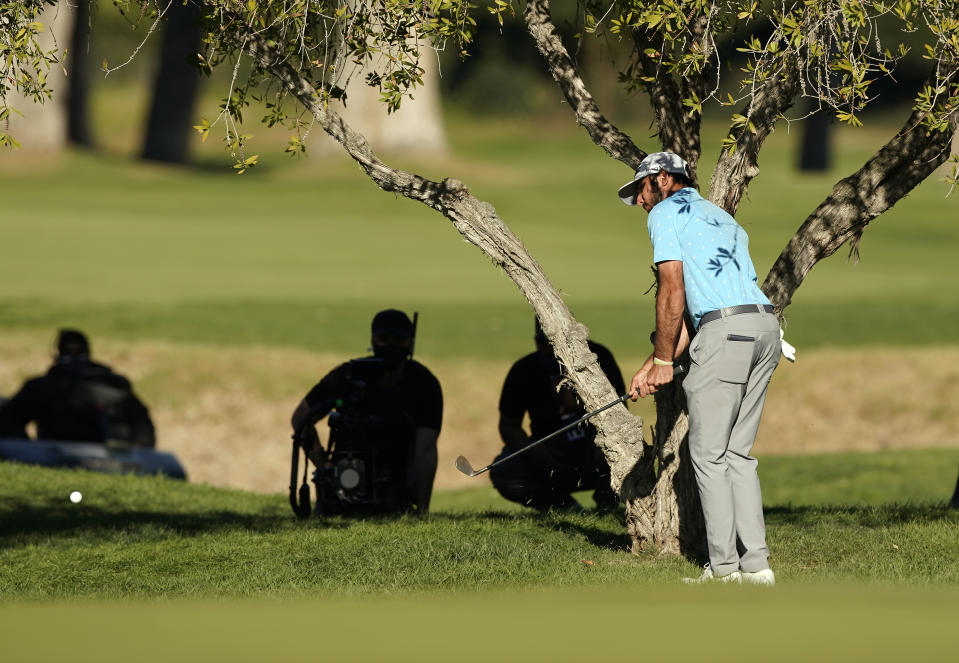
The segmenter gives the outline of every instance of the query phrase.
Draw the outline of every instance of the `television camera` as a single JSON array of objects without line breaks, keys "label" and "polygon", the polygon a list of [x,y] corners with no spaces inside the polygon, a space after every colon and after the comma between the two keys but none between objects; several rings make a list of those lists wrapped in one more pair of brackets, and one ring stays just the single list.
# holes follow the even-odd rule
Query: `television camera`
[{"label": "television camera", "polygon": [[[312,408],[293,435],[289,500],[297,517],[304,518],[315,512],[319,515],[350,515],[359,516],[401,512],[409,507],[407,469],[410,465],[414,428],[408,417],[384,400],[377,391],[387,366],[380,358],[353,359],[345,366],[347,393],[343,397],[326,400]],[[327,414],[330,433],[324,446],[315,424]],[[301,449],[305,457],[301,483],[297,486]],[[310,483],[315,485],[316,501],[313,507]],[[309,467],[311,462],[317,467],[310,476]]]}]

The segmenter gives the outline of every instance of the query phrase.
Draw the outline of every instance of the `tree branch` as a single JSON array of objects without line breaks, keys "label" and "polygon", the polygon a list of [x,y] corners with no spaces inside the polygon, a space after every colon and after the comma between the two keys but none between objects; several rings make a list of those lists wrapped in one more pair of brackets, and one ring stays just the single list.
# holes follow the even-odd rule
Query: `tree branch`
[{"label": "tree branch", "polygon": [[[752,124],[739,127],[741,134],[735,144],[735,149],[724,148],[719,158],[711,180],[708,198],[733,216],[751,180],[759,174],[758,155],[766,139],[783,113],[793,104],[799,88],[798,70],[794,62],[784,66],[783,70],[769,76],[752,96],[748,105],[741,112]],[[730,130],[730,134],[737,130],[735,124]]]},{"label": "tree branch", "polygon": [[[648,86],[648,93],[656,118],[658,135],[664,150],[669,150],[683,157],[689,164],[696,185],[698,179],[696,175],[701,145],[697,120],[695,129],[691,131],[686,118],[687,113],[682,104],[682,93],[678,84],[670,73],[661,71],[644,53],[638,52],[636,56],[639,60],[643,73],[646,77],[654,79]],[[637,41],[637,50],[641,50],[641,45]]]},{"label": "tree branch", "polygon": [[959,112],[954,112],[949,119],[949,130],[930,132],[920,124],[923,117],[923,112],[914,111],[899,132],[855,173],[837,183],[830,194],[806,220],[789,241],[768,274],[762,288],[779,312],[788,306],[794,293],[817,262],[833,254],[843,243],[860,235],[872,219],[890,208],[936,170],[949,157],[951,142],[959,124]]},{"label": "tree branch", "polygon": [[[499,218],[491,205],[472,196],[461,182],[448,178],[439,183],[389,166],[374,154],[367,140],[324,103],[311,84],[290,65],[262,38],[250,31],[240,36],[244,48],[256,61],[260,67],[281,81],[295,98],[312,113],[318,124],[348,152],[379,188],[416,200],[442,213],[467,240],[479,248],[514,281],[537,315],[557,357],[566,370],[567,378],[588,409],[595,409],[618,397],[599,365],[596,356],[587,347],[588,329],[575,320],[554,286],[521,242]],[[625,407],[610,408],[594,420],[598,444],[609,462],[613,488],[619,492],[625,478],[651,462],[642,463],[647,447],[642,440],[642,419],[629,414]],[[624,500],[638,497],[627,492],[621,495]],[[639,482],[626,483],[634,491]]]},{"label": "tree branch", "polygon": [[[674,151],[683,156],[689,164],[693,175],[693,185],[698,187],[698,162],[701,155],[701,113],[690,110],[684,112],[681,103],[682,99],[698,99],[700,103],[706,101],[711,59],[707,58],[702,70],[695,75],[683,76],[680,94],[680,106],[679,110],[684,126],[683,145],[677,145]],[[709,16],[699,16],[693,21],[690,30],[693,36],[693,43],[697,44],[702,53],[710,52],[713,47],[713,36],[709,29]]]},{"label": "tree branch", "polygon": [[574,112],[578,124],[584,127],[594,143],[603,149],[612,157],[625,164],[635,171],[647,154],[636,146],[627,134],[618,129],[603,116],[594,99],[588,90],[551,19],[549,0],[528,0],[524,16],[528,30],[551,73]]},{"label": "tree branch", "polygon": [[[663,69],[658,58],[647,54],[647,50],[651,49],[655,52],[666,48],[666,44],[654,44],[648,40],[646,31],[638,27],[632,33],[635,63],[648,83],[646,87],[650,102],[656,116],[657,132],[663,148],[681,155],[689,163],[694,186],[698,186],[698,164],[701,153],[701,115],[695,108],[683,106],[684,99],[698,99],[701,103],[706,97],[710,67],[708,57],[702,70],[677,76]],[[691,42],[704,53],[711,49],[712,37],[708,30],[709,16],[703,15],[692,20],[689,26]]]}]

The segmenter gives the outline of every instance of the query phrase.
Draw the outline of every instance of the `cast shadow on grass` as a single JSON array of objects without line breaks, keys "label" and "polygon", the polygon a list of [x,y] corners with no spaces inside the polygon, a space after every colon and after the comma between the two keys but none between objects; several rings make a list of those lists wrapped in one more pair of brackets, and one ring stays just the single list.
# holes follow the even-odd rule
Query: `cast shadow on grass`
[{"label": "cast shadow on grass", "polygon": [[625,518],[622,510],[609,512],[599,511],[581,515],[577,514],[563,515],[555,513],[539,514],[528,516],[539,521],[542,526],[570,536],[582,538],[593,547],[621,552],[629,552],[631,548],[630,538],[623,529]]},{"label": "cast shadow on grass", "polygon": [[183,513],[146,510],[117,512],[96,507],[72,508],[39,505],[25,500],[19,500],[6,506],[0,529],[0,548],[8,545],[18,539],[55,536],[81,536],[100,535],[112,532],[136,530],[142,535],[153,532],[143,538],[162,538],[174,533],[185,536],[240,530],[262,533],[282,529],[290,519],[274,514],[245,514],[219,510],[202,513]]},{"label": "cast shadow on grass", "polygon": [[355,527],[395,526],[402,523],[409,527],[434,523],[488,520],[501,521],[516,520],[520,514],[494,511],[431,514],[429,521],[403,515],[353,516],[314,516],[300,521],[291,513],[275,510],[263,513],[244,513],[220,509],[193,513],[145,509],[120,511],[92,506],[79,506],[48,503],[44,504],[27,498],[17,498],[7,501],[0,515],[0,548],[23,544],[27,541],[50,537],[98,537],[134,533],[140,539],[162,539],[174,535],[181,537],[228,533],[238,531],[266,534],[315,528],[345,530]]},{"label": "cast shadow on grass", "polygon": [[[279,509],[248,513],[220,509],[188,513],[161,510],[114,510],[91,506],[79,506],[37,502],[28,498],[7,499],[0,517],[0,549],[50,537],[96,537],[133,536],[142,540],[158,540],[174,536],[198,536],[242,531],[260,534],[288,532],[305,529],[325,529],[346,530],[356,527],[442,527],[447,524],[489,521],[504,523],[514,522],[522,529],[523,523],[583,540],[596,548],[618,551],[629,551],[631,542],[623,529],[621,512],[548,513],[544,514],[489,510],[476,512],[438,512],[423,521],[407,516],[342,517],[315,517],[302,521]],[[959,512],[942,504],[909,504],[892,503],[879,505],[773,506],[765,509],[767,526],[814,526],[822,524],[870,528],[912,523],[959,522]]]},{"label": "cast shadow on grass", "polygon": [[[793,525],[810,526],[826,523],[839,526],[878,528],[910,523],[917,524],[929,524],[943,521],[959,523],[959,510],[949,508],[945,503],[933,504],[890,503],[877,505],[841,505],[807,506],[778,505],[764,509],[767,526]],[[629,536],[622,530],[623,516],[621,512],[604,519],[603,515],[579,514],[561,515],[556,513],[525,516],[537,520],[541,526],[561,533],[584,538],[590,545],[608,550],[629,552],[631,548]],[[692,563],[701,564],[709,560],[704,551],[698,554],[683,555]]]}]

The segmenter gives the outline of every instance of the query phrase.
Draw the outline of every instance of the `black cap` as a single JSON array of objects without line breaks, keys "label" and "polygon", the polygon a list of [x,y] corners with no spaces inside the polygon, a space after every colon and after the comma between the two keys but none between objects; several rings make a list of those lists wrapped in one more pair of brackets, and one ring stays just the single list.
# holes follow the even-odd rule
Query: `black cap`
[{"label": "black cap", "polygon": [[58,334],[57,346],[58,354],[62,356],[89,355],[89,343],[87,337],[81,331],[73,329],[61,329]]},{"label": "black cap", "polygon": [[371,329],[372,334],[391,332],[412,336],[413,330],[413,325],[409,318],[404,312],[394,309],[387,309],[376,314],[372,320]]}]

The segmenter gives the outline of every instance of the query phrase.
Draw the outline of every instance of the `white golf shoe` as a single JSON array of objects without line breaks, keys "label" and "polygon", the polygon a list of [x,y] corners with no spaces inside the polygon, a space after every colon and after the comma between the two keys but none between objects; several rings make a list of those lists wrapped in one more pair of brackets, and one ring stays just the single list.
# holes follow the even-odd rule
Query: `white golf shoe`
[{"label": "white golf shoe", "polygon": [[775,576],[772,570],[768,568],[755,572],[742,572],[742,581],[748,584],[764,585],[771,586],[775,585]]},{"label": "white golf shoe", "polygon": [[704,567],[703,573],[697,578],[683,578],[683,582],[689,584],[700,584],[712,582],[729,583],[741,583],[744,575],[738,570],[723,576],[715,576],[712,571],[708,562]]}]

